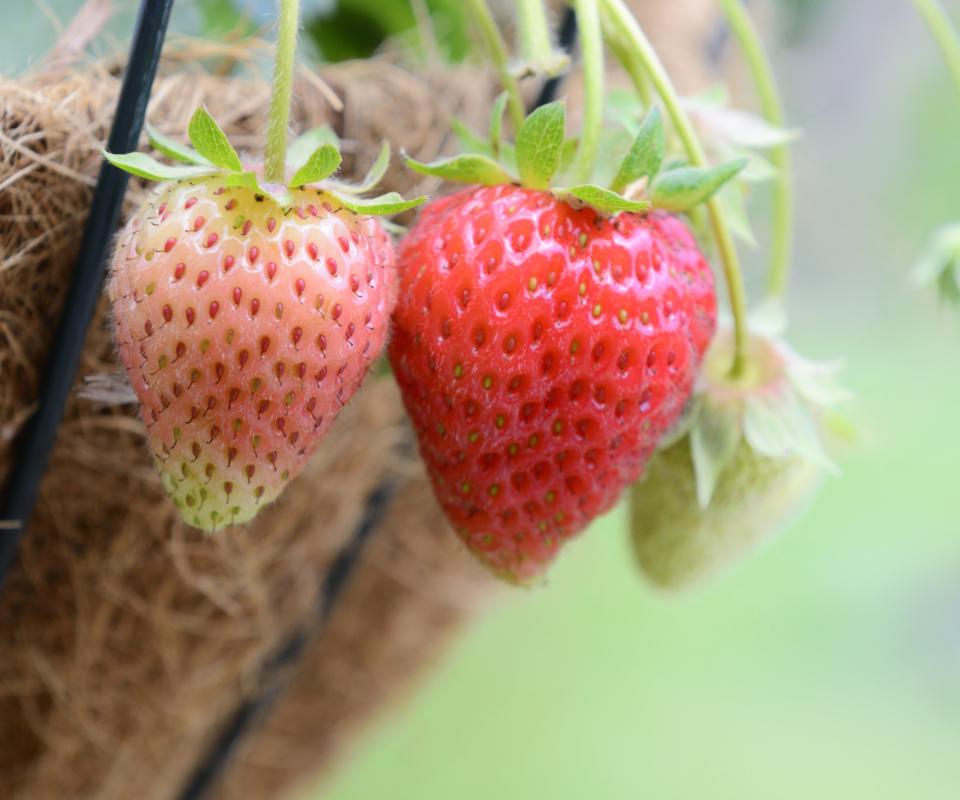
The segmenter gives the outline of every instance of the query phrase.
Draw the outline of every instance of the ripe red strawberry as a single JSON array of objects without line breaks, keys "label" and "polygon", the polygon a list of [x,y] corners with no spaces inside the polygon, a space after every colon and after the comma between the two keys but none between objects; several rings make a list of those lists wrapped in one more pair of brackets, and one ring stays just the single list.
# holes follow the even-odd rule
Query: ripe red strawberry
[{"label": "ripe red strawberry", "polygon": [[393,247],[378,220],[366,214],[393,213],[420,203],[391,194],[364,201],[355,196],[375,184],[386,168],[390,151],[385,147],[361,187],[325,180],[337,169],[341,158],[334,144],[321,144],[294,174],[287,187],[263,183],[258,174],[244,170],[238,156],[216,124],[202,109],[195,114],[189,129],[196,152],[151,132],[157,150],[191,164],[186,167],[167,167],[140,153],[106,156],[114,164],[143,177],[168,181],[152,192],[119,237],[109,289],[121,359],[139,399],[152,450],[165,487],[189,524],[208,530],[249,520],[297,475],[382,350],[395,295]]},{"label": "ripe red strawberry", "polygon": [[692,390],[695,374],[716,324],[712,273],[683,222],[662,212],[604,215],[589,207],[577,208],[548,192],[503,185],[469,188],[428,205],[401,247],[398,263],[402,277],[390,357],[439,501],[469,549],[497,574],[517,583],[530,582],[545,570],[562,544],[615,503],[623,489],[637,478],[662,435],[679,417]]}]

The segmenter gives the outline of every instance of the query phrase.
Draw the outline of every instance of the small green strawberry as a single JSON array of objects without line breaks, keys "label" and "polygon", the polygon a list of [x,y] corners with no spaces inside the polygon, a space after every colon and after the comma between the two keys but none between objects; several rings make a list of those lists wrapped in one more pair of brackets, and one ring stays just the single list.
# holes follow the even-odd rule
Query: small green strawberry
[{"label": "small green strawberry", "polygon": [[821,430],[829,407],[847,397],[833,382],[834,366],[816,364],[799,357],[772,333],[754,333],[751,339],[749,369],[743,377],[733,382],[726,375],[733,347],[729,330],[719,332],[707,356],[696,395],[688,416],[650,462],[644,475],[631,490],[630,524],[634,550],[642,572],[657,586],[674,589],[692,585],[721,571],[797,516],[812,497],[825,471],[833,468],[821,444]]},{"label": "small green strawberry", "polygon": [[155,148],[187,165],[169,167],[141,153],[105,156],[111,163],[138,176],[161,182],[131,217],[118,240],[109,287],[120,357],[140,402],[152,452],[165,487],[188,524],[208,531],[251,519],[298,474],[383,349],[395,294],[395,267],[390,239],[373,215],[395,213],[419,204],[390,194],[369,200],[358,197],[377,183],[387,166],[390,151],[385,147],[362,186],[350,186],[330,178],[341,162],[334,142],[320,143],[284,184],[264,182],[257,168],[245,168],[224,134],[204,110],[197,111],[190,123],[191,150],[151,131]]},{"label": "small green strawberry", "polygon": [[696,479],[688,437],[684,437],[651,460],[643,478],[632,490],[630,507],[634,549],[641,568],[651,582],[664,588],[679,588],[708,577],[740,557],[795,517],[809,501],[821,479],[822,469],[803,458],[775,459],[759,455],[745,442],[741,441],[719,479],[708,508],[700,506],[696,493]]}]

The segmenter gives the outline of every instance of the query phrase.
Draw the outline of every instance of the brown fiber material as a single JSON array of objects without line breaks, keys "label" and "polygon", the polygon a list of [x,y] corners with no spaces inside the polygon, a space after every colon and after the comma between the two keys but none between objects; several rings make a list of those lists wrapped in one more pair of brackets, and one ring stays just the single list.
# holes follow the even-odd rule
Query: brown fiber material
[{"label": "brown fiber material", "polygon": [[[0,796],[12,800],[170,800],[195,766],[223,719],[255,686],[262,659],[312,610],[327,565],[358,523],[366,496],[388,473],[400,479],[399,510],[384,523],[327,635],[310,650],[310,673],[328,676],[320,686],[305,687],[313,716],[295,736],[302,747],[280,759],[248,747],[248,758],[275,764],[260,794],[238,789],[236,798],[277,797],[274,789],[300,772],[323,769],[341,739],[399,682],[410,676],[470,606],[461,599],[492,584],[449,535],[412,459],[397,454],[408,435],[394,385],[387,379],[371,379],[341,416],[305,472],[255,524],[209,537],[180,525],[150,463],[141,424],[131,406],[115,407],[72,396],[29,534],[0,604]],[[82,228],[119,84],[115,68],[101,64],[72,71],[47,71],[0,83],[0,478],[14,461],[13,438],[29,412]],[[445,144],[446,116],[452,112],[476,121],[490,101],[485,77],[454,72],[429,81],[387,64],[370,62],[339,67],[299,81],[294,119],[299,131],[330,121],[345,138],[347,172],[363,172],[385,138],[421,158],[433,158]],[[253,146],[269,90],[263,81],[212,77],[168,64],[154,91],[149,119],[170,133],[183,131],[192,109],[204,102],[240,146]],[[87,340],[79,377],[117,370],[103,302]],[[409,175],[395,165],[385,185],[410,191]],[[331,109],[330,89],[343,100],[341,112]],[[131,183],[127,208],[136,202],[141,188]],[[450,559],[433,554],[438,539]]]}]

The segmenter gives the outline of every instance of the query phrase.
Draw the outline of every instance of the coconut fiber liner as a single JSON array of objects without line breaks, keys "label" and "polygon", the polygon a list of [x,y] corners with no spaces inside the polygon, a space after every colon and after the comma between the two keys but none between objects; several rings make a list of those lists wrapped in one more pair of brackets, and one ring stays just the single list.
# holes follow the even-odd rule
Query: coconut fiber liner
[{"label": "coconut fiber liner", "polygon": [[[263,727],[242,746],[217,794],[223,798],[277,798],[296,780],[329,768],[354,730],[438,653],[441,645],[493,583],[450,534],[420,472],[393,380],[371,376],[335,424],[303,474],[253,524],[206,535],[181,524],[154,471],[135,407],[72,395],[41,490],[39,504],[0,602],[0,797],[11,800],[169,800],[177,795],[239,703],[257,692],[263,662],[296,627],[313,615],[324,575],[362,518],[369,495],[386,482],[394,487],[393,499],[319,635],[308,645],[302,669]],[[79,69],[45,69],[16,80],[0,79],[0,481],[14,464],[15,434],[29,415],[84,222],[119,88],[119,64],[98,62]],[[385,62],[358,62],[299,78],[293,124],[298,131],[329,122],[344,139],[346,173],[363,174],[385,138],[419,158],[433,158],[442,150],[450,113],[479,124],[492,100],[493,85],[484,75],[446,70],[441,77],[423,78]],[[188,65],[196,56],[170,44],[147,117],[163,130],[179,136],[196,106],[204,103],[240,148],[256,146],[270,89],[263,80],[218,77]],[[118,371],[104,300],[87,338],[76,389],[90,376]],[[385,180],[386,188],[412,192],[411,175],[395,165]],[[214,48],[207,56],[215,68],[240,54]],[[126,209],[137,203],[143,186],[131,181]]]}]

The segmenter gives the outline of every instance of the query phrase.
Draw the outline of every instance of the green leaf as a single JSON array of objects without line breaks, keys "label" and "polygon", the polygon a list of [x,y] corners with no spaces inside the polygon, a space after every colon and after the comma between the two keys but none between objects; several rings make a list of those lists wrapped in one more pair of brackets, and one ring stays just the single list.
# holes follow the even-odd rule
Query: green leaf
[{"label": "green leaf", "polygon": [[538,108],[527,117],[516,136],[516,155],[520,178],[523,185],[533,189],[546,189],[559,167],[564,141],[565,111],[563,101],[554,101]]},{"label": "green leaf", "polygon": [[355,213],[369,216],[392,215],[418,206],[425,202],[427,198],[422,196],[409,200],[404,200],[402,196],[394,191],[372,198],[359,198],[333,193],[337,200],[342,206]]},{"label": "green leaf", "polygon": [[913,280],[920,286],[935,285],[942,299],[946,302],[960,305],[960,224],[952,224],[944,227],[936,231],[925,251],[912,268]]},{"label": "green leaf", "polygon": [[324,144],[314,151],[303,165],[299,167],[287,185],[291,188],[296,188],[321,181],[333,174],[341,164],[341,156],[336,147],[330,144]]},{"label": "green leaf", "polygon": [[485,140],[469,129],[463,121],[453,117],[450,121],[450,127],[457,141],[459,148],[462,153],[475,153],[489,156],[493,155],[489,142]]},{"label": "green leaf", "polygon": [[767,457],[780,459],[798,456],[827,469],[836,471],[825,451],[812,416],[792,388],[788,387],[777,394],[752,395],[746,399],[743,418],[743,429],[746,440],[756,452]]},{"label": "green leaf", "polygon": [[200,107],[195,111],[188,125],[188,136],[195,150],[212,164],[226,170],[239,172],[244,169],[237,153],[220,127],[204,108]]},{"label": "green leaf", "polygon": [[748,164],[740,175],[740,180],[747,183],[763,183],[771,181],[777,178],[779,174],[779,170],[773,165],[771,161],[758,153],[752,152],[747,156],[748,160]]},{"label": "green leaf", "polygon": [[131,174],[154,181],[174,181],[214,174],[220,171],[216,167],[197,165],[174,166],[163,164],[145,153],[136,152],[125,154],[114,154],[103,151],[104,157],[113,165]]},{"label": "green leaf", "polygon": [[699,413],[697,420],[690,433],[690,451],[695,473],[697,496],[701,508],[707,508],[721,474],[735,454],[741,440],[741,430],[735,411],[710,403],[704,403]]},{"label": "green leaf", "polygon": [[766,149],[789,143],[799,138],[801,132],[774,126],[763,118],[750,112],[740,110],[705,106],[687,102],[688,107],[708,133],[708,138],[717,138],[738,146],[754,149]]},{"label": "green leaf", "polygon": [[715,196],[722,209],[730,230],[735,237],[751,247],[757,247],[757,242],[747,212],[743,187],[739,181],[731,181],[719,190]]},{"label": "green leaf", "polygon": [[621,211],[640,212],[648,210],[652,205],[646,200],[640,201],[630,200],[608,189],[590,184],[585,184],[576,186],[556,189],[554,193],[569,203],[571,197],[604,213],[613,214]]},{"label": "green leaf", "polygon": [[367,172],[363,180],[356,188],[357,193],[364,193],[370,191],[377,186],[385,174],[389,166],[391,154],[391,149],[388,142],[384,141],[379,152],[377,157]]},{"label": "green leaf", "polygon": [[336,180],[330,180],[325,182],[326,187],[336,194],[358,195],[367,193],[374,189],[380,181],[388,168],[391,154],[391,150],[388,142],[384,141],[377,157],[361,183],[357,184]]},{"label": "green leaf", "polygon": [[716,191],[740,172],[746,165],[746,158],[709,168],[681,167],[660,174],[654,182],[649,193],[650,198],[656,208],[677,212],[685,212],[710,198]]},{"label": "green leaf", "polygon": [[408,157],[405,160],[408,167],[422,174],[430,175],[453,181],[476,184],[491,185],[510,183],[514,180],[501,166],[488,157],[478,154],[464,154],[426,164]]},{"label": "green leaf", "polygon": [[298,167],[306,162],[312,153],[326,144],[332,145],[339,150],[340,146],[339,138],[329,125],[325,125],[307,131],[295,139],[289,146],[287,150],[287,162]]},{"label": "green leaf", "polygon": [[570,168],[574,160],[579,143],[579,137],[572,137],[564,141],[561,153],[560,162],[558,170],[558,174],[563,174]]},{"label": "green leaf", "polygon": [[664,158],[665,144],[662,120],[659,110],[655,105],[646,116],[628,153],[621,164],[610,188],[620,194],[630,185],[642,178],[654,179],[660,169]]},{"label": "green leaf", "polygon": [[688,436],[698,419],[703,403],[703,395],[695,393],[685,406],[681,416],[666,432],[657,443],[656,449],[661,452],[676,444],[682,439]]},{"label": "green leaf", "polygon": [[500,149],[502,134],[502,125],[503,117],[508,98],[507,92],[502,92],[497,98],[494,103],[491,112],[489,127],[489,132],[490,148],[494,158],[498,157]]},{"label": "green leaf", "polygon": [[850,400],[854,395],[842,386],[837,378],[843,367],[842,361],[817,362],[803,358],[792,351],[787,361],[788,374],[795,388],[806,401],[819,409],[830,407]]},{"label": "green leaf", "polygon": [[937,282],[938,291],[942,300],[955,305],[960,305],[960,264],[955,259],[940,275]]},{"label": "green leaf", "polygon": [[147,122],[145,127],[151,146],[162,154],[173,160],[189,164],[211,166],[209,161],[191,148],[163,134]]}]

